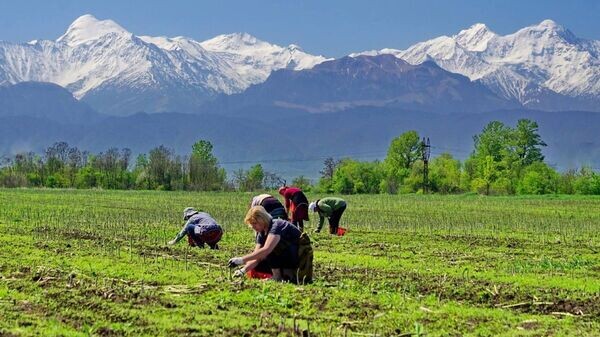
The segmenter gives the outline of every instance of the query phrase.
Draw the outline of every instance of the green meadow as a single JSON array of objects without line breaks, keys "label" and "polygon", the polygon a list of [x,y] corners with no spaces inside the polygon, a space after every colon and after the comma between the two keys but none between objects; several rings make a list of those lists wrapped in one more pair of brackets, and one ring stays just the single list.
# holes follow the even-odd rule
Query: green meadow
[{"label": "green meadow", "polygon": [[[259,280],[234,278],[226,265],[228,259],[251,251],[254,245],[253,231],[241,221],[253,194],[127,191],[18,189],[0,189],[0,336],[366,336],[600,336],[600,197],[582,196],[503,197],[420,195],[347,195],[348,207],[340,225],[349,231],[341,238],[323,233],[311,234],[315,255],[315,283],[301,286]],[[166,246],[182,226],[181,211],[190,205],[208,212],[226,229],[218,251],[188,247],[184,239],[176,246]],[[313,216],[306,229],[313,230],[319,218]]]}]

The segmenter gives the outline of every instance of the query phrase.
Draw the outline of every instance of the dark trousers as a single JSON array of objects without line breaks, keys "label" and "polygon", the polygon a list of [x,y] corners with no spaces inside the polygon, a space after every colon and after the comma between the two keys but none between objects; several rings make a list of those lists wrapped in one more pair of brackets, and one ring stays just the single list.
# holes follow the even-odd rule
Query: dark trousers
[{"label": "dark trousers", "polygon": [[303,225],[303,220],[301,219],[297,220],[292,221],[292,225],[293,224],[301,231],[303,231],[304,226]]},{"label": "dark trousers", "polygon": [[299,261],[298,258],[298,251],[299,247],[298,243],[292,243],[282,239],[281,238],[277,246],[273,250],[266,258],[265,260],[272,269],[282,268],[287,269],[294,268],[298,268]]},{"label": "dark trousers", "polygon": [[337,233],[339,226],[340,219],[346,208],[346,204],[338,209],[332,212],[332,214],[330,218],[329,219],[329,224],[330,234],[337,234]]}]

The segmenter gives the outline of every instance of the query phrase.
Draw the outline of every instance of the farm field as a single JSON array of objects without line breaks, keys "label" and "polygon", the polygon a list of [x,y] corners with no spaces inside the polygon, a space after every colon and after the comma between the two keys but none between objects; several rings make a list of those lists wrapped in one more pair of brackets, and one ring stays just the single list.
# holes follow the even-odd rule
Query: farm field
[{"label": "farm field", "polygon": [[[253,232],[242,221],[252,194],[133,191],[0,189],[0,336],[144,336],[275,336],[600,336],[600,197],[575,196],[511,197],[392,195],[344,196],[349,205],[340,225],[349,229],[343,238],[322,233],[311,235],[315,252],[315,283],[302,286],[265,281],[233,278],[226,260],[253,250]],[[226,230],[218,251],[188,247],[184,239],[176,246],[166,246],[182,226],[181,212],[188,205],[208,211]],[[313,229],[319,218],[313,216],[307,230]]]}]

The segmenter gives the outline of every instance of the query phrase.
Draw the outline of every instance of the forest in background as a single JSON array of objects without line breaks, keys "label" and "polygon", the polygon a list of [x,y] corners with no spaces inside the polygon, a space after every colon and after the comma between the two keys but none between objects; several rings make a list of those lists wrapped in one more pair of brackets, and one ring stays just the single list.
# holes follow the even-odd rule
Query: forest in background
[{"label": "forest in background", "polygon": [[[514,128],[496,120],[487,124],[479,134],[473,137],[473,151],[465,161],[461,162],[448,153],[443,153],[429,160],[427,145],[416,131],[408,131],[393,139],[383,161],[361,161],[351,158],[325,158],[319,181],[312,181],[304,176],[295,177],[291,183],[308,191],[345,194],[404,193],[439,193],[443,194],[476,193],[489,195],[540,194],[600,194],[600,174],[591,166],[559,172],[545,162],[542,150],[546,145],[539,134],[537,122],[527,119],[519,119]],[[218,191],[252,191],[275,188],[287,182],[276,172],[266,171],[261,164],[227,173],[213,153],[213,146],[209,141],[199,140],[193,145],[190,154],[181,156],[173,150],[161,145],[133,159],[131,150],[114,148],[95,154],[72,147],[67,142],[58,142],[47,148],[42,155],[31,152],[18,154],[11,158],[3,157],[0,170],[0,187],[88,188],[161,190]]]}]

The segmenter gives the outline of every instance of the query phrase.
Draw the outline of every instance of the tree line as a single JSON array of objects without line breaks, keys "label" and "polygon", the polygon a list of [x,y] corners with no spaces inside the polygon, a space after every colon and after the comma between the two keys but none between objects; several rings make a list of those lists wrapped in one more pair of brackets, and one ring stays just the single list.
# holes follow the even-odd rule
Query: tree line
[{"label": "tree line", "polygon": [[417,131],[409,131],[392,140],[384,161],[363,162],[348,158],[337,161],[330,159],[326,162],[322,177],[316,186],[317,191],[341,193],[420,193],[425,190],[440,194],[475,193],[490,195],[538,194],[593,194],[600,195],[600,175],[591,168],[585,167],[578,170],[573,169],[560,173],[543,161],[542,147],[548,146],[539,135],[537,122],[526,119],[520,119],[514,128],[497,121],[490,122],[479,134],[473,137],[474,149],[465,161],[461,162],[448,153],[443,153],[428,162],[427,182],[424,177],[425,163],[422,152],[426,149]]},{"label": "tree line", "polygon": [[[349,158],[338,160],[331,158],[325,160],[320,179],[314,184],[304,176],[296,177],[291,183],[304,189],[324,193],[354,194],[359,193],[421,193],[426,190],[435,193],[452,194],[469,192],[490,195],[536,194],[600,194],[600,174],[588,167],[559,172],[544,162],[542,147],[546,146],[539,134],[537,122],[521,118],[514,128],[497,121],[490,122],[479,134],[474,136],[474,150],[463,163],[448,153],[443,153],[427,162],[427,182],[425,178],[424,144],[417,131],[408,131],[392,140],[385,159],[381,161],[360,161]],[[232,172],[231,177],[220,167],[211,143],[201,139],[193,145],[190,153],[184,156],[178,155],[171,149],[161,146],[139,155],[133,161],[131,150],[112,148],[94,155],[62,142],[56,143],[46,149],[42,155],[30,152],[17,154],[12,158],[3,158],[0,170],[0,187],[94,188],[211,191],[252,191],[275,188],[285,182],[278,174],[265,171],[260,164]]]},{"label": "tree line", "polygon": [[26,187],[127,189],[176,190],[210,191],[237,190],[249,191],[261,189],[266,187],[273,188],[277,186],[279,177],[262,169],[262,165],[255,165],[247,170],[240,169],[234,172],[232,180],[228,180],[225,169],[219,167],[217,159],[213,154],[213,146],[209,141],[201,140],[193,144],[190,154],[185,156],[177,155],[173,150],[161,145],[151,150],[146,154],[140,154],[133,161],[130,149],[111,148],[104,152],[92,154],[70,146],[65,142],[58,142],[47,148],[42,155],[31,152],[18,154],[11,158],[4,158],[0,170],[0,187]]}]

